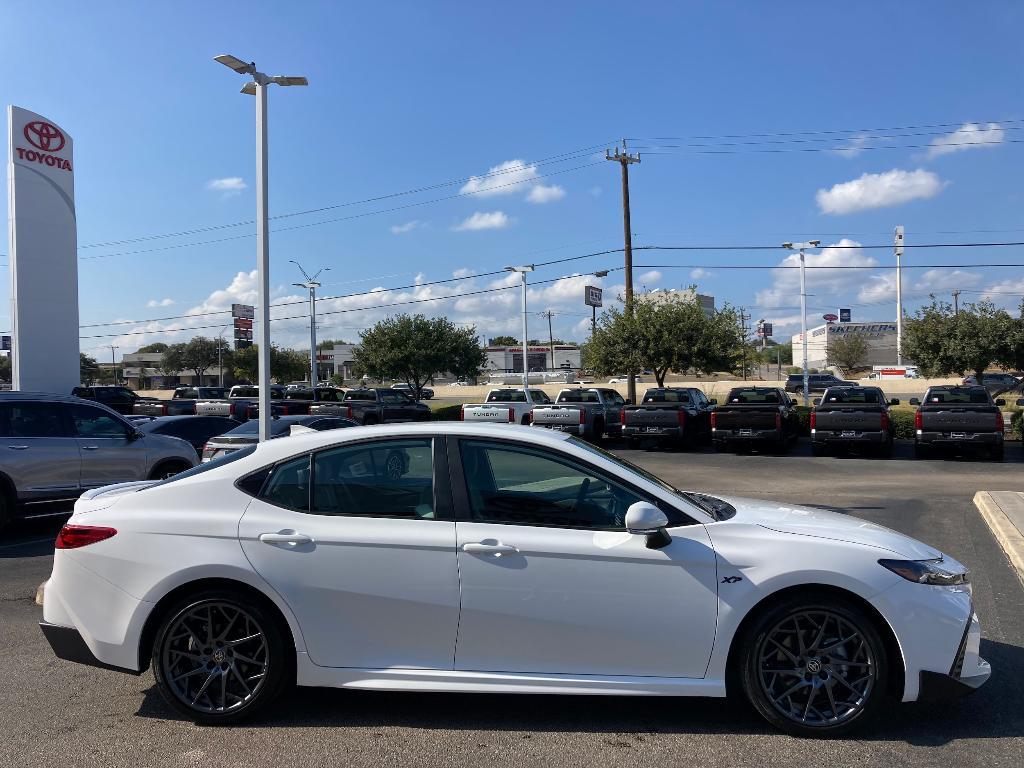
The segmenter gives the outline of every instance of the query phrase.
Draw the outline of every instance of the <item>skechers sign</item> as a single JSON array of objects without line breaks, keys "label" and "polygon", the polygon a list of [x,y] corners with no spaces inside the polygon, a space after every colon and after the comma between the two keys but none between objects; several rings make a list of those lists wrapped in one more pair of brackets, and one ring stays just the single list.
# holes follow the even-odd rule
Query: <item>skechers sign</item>
[{"label": "skechers sign", "polygon": [[33,121],[25,124],[23,131],[24,137],[34,149],[15,146],[13,148],[19,159],[71,172],[73,171],[70,160],[51,153],[61,151],[65,146],[67,142],[63,132],[58,128],[50,123],[43,121]]}]

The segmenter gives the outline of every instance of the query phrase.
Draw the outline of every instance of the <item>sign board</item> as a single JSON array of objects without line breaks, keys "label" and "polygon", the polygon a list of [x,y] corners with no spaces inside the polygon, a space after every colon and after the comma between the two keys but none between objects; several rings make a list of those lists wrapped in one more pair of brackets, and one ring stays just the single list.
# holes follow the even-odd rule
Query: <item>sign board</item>
[{"label": "sign board", "polygon": [[252,340],[247,340],[235,338],[235,350],[237,351],[252,346]]},{"label": "sign board", "polygon": [[12,389],[65,394],[80,383],[77,242],[73,162],[73,142],[70,135],[48,118],[19,107],[7,107],[8,138],[7,159],[11,321],[13,354],[12,363]]},{"label": "sign board", "polygon": [[845,323],[851,321],[851,310],[848,308],[839,308],[839,321]]},{"label": "sign board", "polygon": [[822,316],[825,321],[829,323],[835,322],[840,318],[837,314],[829,313]]},{"label": "sign board", "polygon": [[3,335],[0,339],[0,350],[6,351],[10,351],[12,348],[12,337],[8,335]]},{"label": "sign board", "polygon": [[237,330],[251,330],[253,326],[253,320],[249,319],[239,318],[235,318],[234,323],[234,328]]},{"label": "sign board", "polygon": [[585,304],[594,307],[603,307],[603,289],[599,287],[587,286],[585,288]]},{"label": "sign board", "polygon": [[766,322],[761,325],[761,335],[766,338],[772,337],[773,333],[773,326],[771,322]]},{"label": "sign board", "polygon": [[248,319],[250,320],[254,319],[254,305],[236,304],[238,303],[232,305],[232,317]]}]

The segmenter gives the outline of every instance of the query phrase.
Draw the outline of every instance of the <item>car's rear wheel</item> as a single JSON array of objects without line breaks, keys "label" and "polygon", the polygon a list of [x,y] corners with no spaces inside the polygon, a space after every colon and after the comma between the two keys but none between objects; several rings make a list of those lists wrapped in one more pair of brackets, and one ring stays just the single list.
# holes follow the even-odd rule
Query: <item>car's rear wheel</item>
[{"label": "car's rear wheel", "polygon": [[759,714],[781,730],[800,736],[835,736],[846,732],[870,718],[884,701],[888,669],[888,662],[885,644],[870,618],[853,603],[830,597],[819,601],[800,596],[780,603],[760,616],[745,637],[742,652],[742,682],[747,697]]},{"label": "car's rear wheel", "polygon": [[170,705],[186,717],[203,724],[226,724],[250,717],[263,708],[279,695],[290,679],[287,647],[278,622],[261,604],[242,594],[229,591],[210,591],[185,599],[171,609],[158,630],[152,652],[152,666],[159,690]]}]

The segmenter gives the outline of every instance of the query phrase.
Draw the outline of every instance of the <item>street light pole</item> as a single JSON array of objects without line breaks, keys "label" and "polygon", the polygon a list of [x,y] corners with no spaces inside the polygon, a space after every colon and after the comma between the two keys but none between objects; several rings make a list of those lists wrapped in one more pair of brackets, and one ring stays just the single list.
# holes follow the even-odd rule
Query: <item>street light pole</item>
[{"label": "street light pole", "polygon": [[311,346],[310,359],[310,388],[315,388],[318,379],[316,345],[316,289],[322,285],[316,279],[323,271],[330,271],[329,267],[321,268],[311,278],[297,260],[288,260],[298,267],[306,280],[304,283],[294,283],[293,286],[306,288],[309,292],[310,308],[310,342]]},{"label": "street light pole", "polygon": [[108,345],[111,351],[112,373],[112,381],[115,386],[117,383],[117,374],[115,356],[115,350],[119,348],[119,346],[113,345]]},{"label": "street light pole", "polygon": [[270,374],[270,312],[269,308],[270,288],[268,190],[267,101],[266,89],[271,84],[286,86],[304,86],[309,84],[305,77],[278,76],[270,77],[257,70],[254,62],[247,63],[236,57],[224,54],[216,56],[215,60],[240,74],[253,77],[241,88],[242,93],[256,96],[256,132],[257,154],[256,182],[257,210],[257,274],[259,315],[258,356],[259,411],[258,415],[260,443],[271,437]]},{"label": "street light pole", "polygon": [[790,242],[784,243],[782,247],[792,250],[798,250],[799,254],[800,282],[801,332],[802,351],[803,395],[803,403],[805,407],[809,406],[809,382],[808,359],[808,346],[806,316],[806,291],[805,256],[804,249],[809,248],[816,248],[821,244],[817,239],[803,243],[794,243]]},{"label": "street light pole", "polygon": [[218,361],[219,383],[220,388],[223,389],[224,385],[223,364],[223,343],[224,345],[223,336],[224,332],[227,328],[232,327],[232,324],[227,324],[218,332]]},{"label": "street light pole", "polygon": [[521,278],[522,298],[522,352],[523,374],[523,389],[527,403],[532,403],[529,392],[528,375],[528,335],[527,312],[527,273],[534,271],[534,265],[525,265],[517,267],[505,267],[505,271],[519,273]]}]

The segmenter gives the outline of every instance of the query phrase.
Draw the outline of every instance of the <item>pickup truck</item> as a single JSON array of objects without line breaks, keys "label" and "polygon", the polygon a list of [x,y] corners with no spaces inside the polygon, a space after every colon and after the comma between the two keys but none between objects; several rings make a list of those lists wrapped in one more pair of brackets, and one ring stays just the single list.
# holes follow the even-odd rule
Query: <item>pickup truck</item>
[{"label": "pickup truck", "polygon": [[136,404],[157,400],[153,398],[142,398],[135,392],[125,387],[119,386],[105,385],[101,386],[80,386],[74,387],[71,394],[79,398],[96,401],[110,408],[123,415],[131,415]]},{"label": "pickup truck", "polygon": [[133,415],[161,416],[178,415],[196,415],[196,403],[201,400],[224,399],[226,390],[220,387],[177,387],[169,400],[138,400],[133,407]]},{"label": "pickup truck", "polygon": [[560,391],[553,405],[535,406],[532,415],[532,426],[568,432],[599,442],[605,435],[614,436],[621,433],[621,411],[626,402],[616,390],[608,388],[568,388]]},{"label": "pickup truck", "polygon": [[525,392],[521,389],[493,389],[488,394],[483,404],[463,404],[460,413],[460,420],[469,422],[508,423],[528,425],[532,417],[532,411],[536,405],[547,405],[552,403],[551,399],[543,390],[529,389],[530,399],[528,403]]},{"label": "pickup truck", "polygon": [[693,388],[651,388],[646,391],[639,405],[626,405],[621,412],[622,433],[631,447],[638,447],[642,440],[653,440],[662,445],[670,443],[691,446],[711,439],[711,414],[717,401],[708,399],[701,389]]},{"label": "pickup truck", "polygon": [[920,458],[929,457],[934,449],[943,448],[975,450],[985,449],[992,460],[1002,461],[1004,453],[1004,419],[999,407],[1006,404],[1001,398],[993,401],[989,392],[982,386],[951,386],[934,386],[928,389],[922,401],[915,398],[910,399],[910,404],[918,406],[915,416],[915,457]]},{"label": "pickup truck", "polygon": [[289,389],[284,395],[284,404],[287,408],[287,415],[306,414],[310,415],[351,417],[351,407],[343,403],[345,391],[337,388],[319,386],[314,389],[304,388]]},{"label": "pickup truck", "polygon": [[363,425],[381,424],[429,420],[431,412],[429,406],[414,400],[400,390],[384,388],[367,388],[347,391],[344,396],[343,405],[351,408],[351,419]]},{"label": "pickup truck", "polygon": [[799,438],[799,421],[795,403],[784,389],[752,386],[731,389],[724,404],[718,407],[711,413],[712,439],[715,449],[720,451],[730,447],[749,448],[756,444],[766,445],[775,450],[784,451]]},{"label": "pickup truck", "polygon": [[824,456],[833,448],[865,447],[884,457],[892,456],[893,441],[889,405],[899,405],[899,399],[887,400],[882,390],[878,387],[834,386],[826,390],[822,397],[814,400],[815,407],[810,416],[811,447],[813,456]]},{"label": "pickup truck", "polygon": [[[828,388],[834,386],[856,386],[858,382],[842,380],[831,374],[809,374],[808,379],[808,391],[811,393],[822,393]],[[785,387],[785,391],[793,393],[802,393],[803,389],[803,375],[801,373],[789,375]]]},{"label": "pickup truck", "polygon": [[[201,399],[196,402],[195,411],[197,415],[212,416],[229,416],[244,421],[252,417],[250,405],[258,405],[259,389],[257,385],[235,385],[230,388],[226,399]],[[283,386],[271,385],[271,396],[273,400],[279,400],[283,398],[285,391]]]}]

